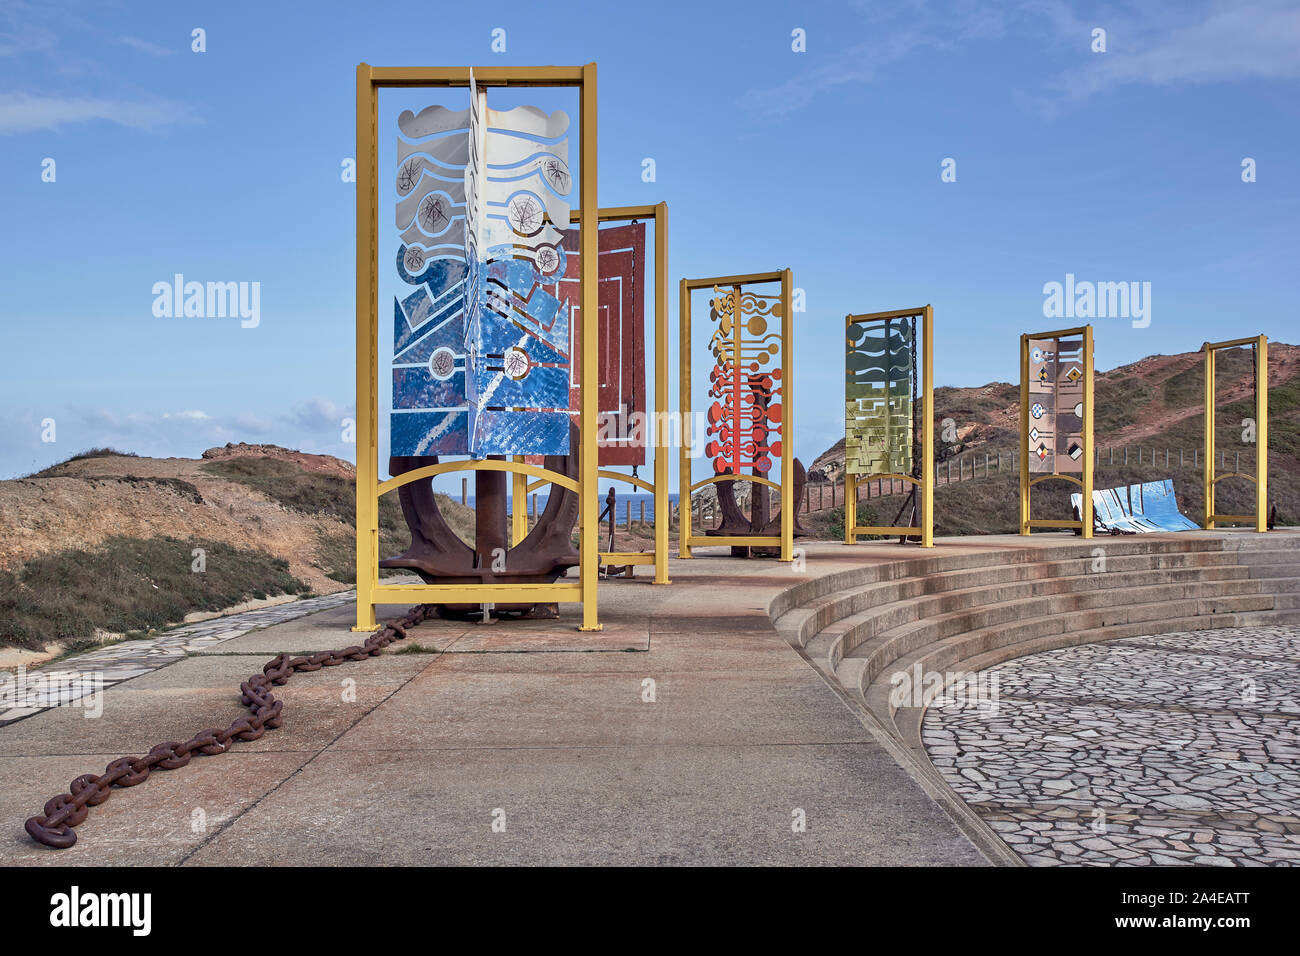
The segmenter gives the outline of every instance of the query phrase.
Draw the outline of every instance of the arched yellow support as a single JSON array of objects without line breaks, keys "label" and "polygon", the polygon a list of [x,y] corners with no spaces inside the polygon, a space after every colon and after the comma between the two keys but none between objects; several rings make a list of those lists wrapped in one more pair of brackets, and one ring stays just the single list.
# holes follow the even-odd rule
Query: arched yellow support
[{"label": "arched yellow support", "polygon": [[640,478],[608,470],[601,470],[597,472],[599,478],[624,482],[639,487],[652,494],[655,492],[655,487],[652,483]]},{"label": "arched yellow support", "polygon": [[376,492],[381,496],[417,480],[442,474],[460,471],[492,471],[530,475],[544,479],[544,483],[553,483],[575,492],[580,492],[579,482],[557,472],[520,462],[512,462],[488,459],[477,461],[464,460],[440,463],[415,469],[379,483]]},{"label": "arched yellow support", "polygon": [[1080,479],[1070,475],[1056,474],[1050,474],[1048,475],[1042,475],[1032,479],[1028,482],[1031,487],[1044,481],[1053,480],[1061,480],[1073,483],[1082,489],[1084,482]]},{"label": "arched yellow support", "polygon": [[741,481],[758,483],[779,490],[781,486],[774,481],[760,476],[723,474],[709,477],[691,485],[689,491],[693,493],[703,487],[725,481]]},{"label": "arched yellow support", "polygon": [[1216,476],[1212,479],[1215,484],[1225,479],[1234,478],[1242,478],[1257,484],[1258,480],[1256,476],[1242,473],[1233,472]]}]

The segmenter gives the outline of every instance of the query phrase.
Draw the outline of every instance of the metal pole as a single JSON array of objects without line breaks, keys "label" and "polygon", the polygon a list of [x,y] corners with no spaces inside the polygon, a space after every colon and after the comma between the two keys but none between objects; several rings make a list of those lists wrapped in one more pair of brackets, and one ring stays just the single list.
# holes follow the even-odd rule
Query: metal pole
[{"label": "metal pole", "polygon": [[1256,348],[1256,380],[1255,384],[1256,402],[1256,532],[1267,531],[1268,434],[1268,341],[1266,336],[1260,334]]},{"label": "metal pole", "polygon": [[579,461],[580,519],[579,576],[581,592],[583,631],[599,631],[598,600],[598,453],[597,434],[599,367],[599,294],[598,202],[597,68],[594,62],[582,66],[583,75],[579,95],[580,129],[580,260],[582,264],[580,288],[581,313],[580,398],[580,456]]}]

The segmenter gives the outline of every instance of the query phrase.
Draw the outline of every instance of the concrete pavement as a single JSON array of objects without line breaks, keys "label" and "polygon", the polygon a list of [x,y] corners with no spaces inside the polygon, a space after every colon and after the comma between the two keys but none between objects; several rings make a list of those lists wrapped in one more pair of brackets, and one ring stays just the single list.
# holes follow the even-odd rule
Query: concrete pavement
[{"label": "concrete pavement", "polygon": [[[474,864],[985,864],[986,860],[816,672],[774,630],[767,611],[772,598],[802,579],[904,554],[896,544],[843,546],[825,543],[807,546],[806,568],[713,555],[672,562],[673,586],[618,580],[601,584],[602,633],[577,633],[577,607],[564,607],[562,620],[483,625],[428,621],[376,659],[294,676],[277,694],[285,703],[284,725],[261,738],[115,793],[78,828],[79,844],[67,851],[50,851],[29,841],[22,821],[81,772],[101,772],[108,760],[230,721],[240,714],[238,684],[278,651],[313,651],[353,644],[351,606],[332,609],[231,639],[107,690],[102,718],[86,720],[81,709],[57,708],[0,728],[0,770],[9,783],[0,797],[0,857],[8,864],[189,865]],[[405,609],[380,609],[381,620]],[[414,643],[427,653],[400,653]]]}]

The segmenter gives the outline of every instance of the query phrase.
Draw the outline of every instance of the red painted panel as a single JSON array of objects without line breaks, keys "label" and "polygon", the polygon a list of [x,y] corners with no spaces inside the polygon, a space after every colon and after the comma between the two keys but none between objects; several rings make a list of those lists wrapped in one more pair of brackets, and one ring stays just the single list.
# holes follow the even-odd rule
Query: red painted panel
[{"label": "red painted panel", "polygon": [[[600,389],[598,407],[605,425],[601,433],[611,439],[598,441],[600,466],[628,466],[646,464],[646,446],[651,438],[647,415],[645,333],[646,267],[644,222],[601,228],[599,232],[600,278],[598,288],[600,339],[598,362]],[[580,291],[581,259],[579,245],[580,231],[576,224],[565,232],[563,245],[566,255],[566,272],[550,291],[570,306],[570,355],[579,355],[581,318]],[[580,390],[574,380],[570,382],[570,412],[578,411]],[[573,377],[579,375],[579,362],[573,362]]]}]

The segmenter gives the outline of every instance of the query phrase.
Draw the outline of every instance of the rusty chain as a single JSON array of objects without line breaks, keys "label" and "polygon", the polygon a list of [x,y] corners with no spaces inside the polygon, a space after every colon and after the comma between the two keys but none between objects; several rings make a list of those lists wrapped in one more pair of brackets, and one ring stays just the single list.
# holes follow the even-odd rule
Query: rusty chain
[{"label": "rusty chain", "polygon": [[156,745],[143,758],[121,757],[108,764],[103,775],[83,774],[72,781],[68,792],[51,798],[44,806],[43,814],[29,818],[24,827],[34,841],[61,850],[75,845],[77,837],[73,829],[85,821],[91,808],[105,802],[112,794],[114,786],[131,787],[144,782],[155,768],[170,770],[186,766],[195,754],[214,755],[227,752],[236,740],[253,741],[281,725],[283,702],[274,698],[270,687],[285,684],[293,673],[311,671],[373,656],[391,643],[407,637],[407,630],[421,623],[434,613],[433,605],[419,605],[405,617],[387,622],[362,644],[306,656],[291,657],[283,652],[263,666],[262,671],[240,684],[241,702],[251,713],[234,720],[227,729],[205,728],[185,743],[170,741]]}]

